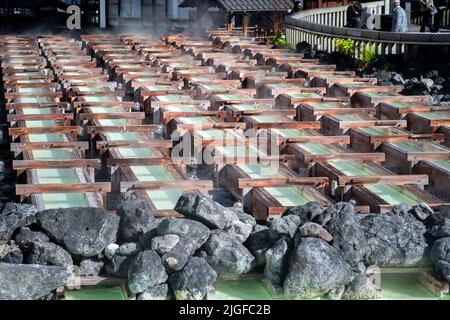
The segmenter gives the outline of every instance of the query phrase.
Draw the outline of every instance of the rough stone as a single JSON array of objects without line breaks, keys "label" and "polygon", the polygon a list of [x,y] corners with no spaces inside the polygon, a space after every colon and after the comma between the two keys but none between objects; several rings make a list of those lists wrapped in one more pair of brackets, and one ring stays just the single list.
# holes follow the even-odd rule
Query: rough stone
[{"label": "rough stone", "polygon": [[252,231],[252,225],[248,224],[245,223],[239,220],[235,220],[230,223],[230,225],[225,228],[224,231],[225,232],[235,237],[242,243],[248,238]]},{"label": "rough stone", "polygon": [[376,299],[381,297],[381,291],[377,290],[375,286],[366,275],[362,273],[358,273],[354,278],[345,288],[345,290],[342,296],[342,299],[353,300],[361,300]]},{"label": "rough stone", "polygon": [[239,219],[236,215],[233,210],[225,207],[205,196],[194,192],[184,193],[178,201],[175,210],[185,216],[196,220],[213,229],[220,229],[222,230],[230,226],[232,222]]},{"label": "rough stone", "polygon": [[168,282],[177,300],[202,300],[206,295],[208,287],[216,280],[217,274],[203,258],[191,257],[187,264],[181,271],[170,274]]},{"label": "rough stone", "polygon": [[265,252],[275,244],[270,238],[269,230],[267,226],[255,225],[252,232],[244,243],[244,246],[248,248],[248,249],[255,258],[255,266],[264,266],[266,262],[265,257]]},{"label": "rough stone", "polygon": [[333,238],[329,232],[321,226],[315,223],[311,222],[307,222],[299,228],[299,232],[302,237],[314,237],[321,238],[328,242],[332,242]]},{"label": "rough stone", "polygon": [[71,275],[64,267],[36,265],[0,263],[0,293],[0,300],[34,300],[45,296],[57,288],[63,285],[69,281]]},{"label": "rough stone", "polygon": [[176,235],[168,234],[167,235],[161,236],[156,237],[152,239],[151,245],[151,249],[161,255],[163,255],[171,251],[178,242],[180,241],[180,237]]},{"label": "rough stone", "polygon": [[67,269],[72,273],[73,267],[73,263],[72,258],[69,253],[59,246],[53,243],[47,242],[34,242],[30,247],[27,258],[27,263],[32,264],[47,265],[51,265],[63,267]]},{"label": "rough stone", "polygon": [[108,274],[114,277],[123,278],[128,278],[128,272],[130,265],[131,262],[135,256],[125,256],[115,255],[112,259],[110,263],[106,265],[105,269]]},{"label": "rough stone", "polygon": [[442,238],[435,241],[433,245],[430,253],[430,257],[434,265],[437,272],[441,275],[450,283],[450,237],[445,237],[447,238]]},{"label": "rough stone", "polygon": [[284,291],[287,297],[297,298],[314,298],[322,296],[340,288],[348,283],[352,280],[352,271],[350,265],[343,259],[338,250],[330,245],[324,239],[308,237],[302,240],[293,253],[289,266],[288,273],[284,282]]},{"label": "rough stone", "polygon": [[127,242],[129,243],[124,243],[120,245],[116,253],[120,255],[126,256],[131,255],[135,255],[139,252],[143,250],[143,249],[140,243],[138,242]]},{"label": "rough stone", "polygon": [[272,241],[276,241],[281,238],[285,236],[289,236],[289,237],[293,238],[298,228],[301,223],[301,219],[296,215],[287,215],[280,218],[276,218],[269,222],[269,233]]},{"label": "rough stone", "polygon": [[49,240],[48,236],[41,232],[37,231],[33,231],[31,230],[27,227],[22,227],[16,237],[15,236],[15,241],[19,246],[23,247],[27,247],[31,245],[32,243],[37,242],[48,242]]},{"label": "rough stone", "polygon": [[314,202],[309,202],[307,204],[291,208],[287,210],[286,211],[283,215],[284,216],[290,215],[294,215],[298,216],[301,220],[300,226],[307,222],[316,222],[315,219],[317,217],[322,213],[325,208],[318,203]]},{"label": "rough stone", "polygon": [[38,210],[36,206],[32,205],[24,204],[19,204],[11,202],[5,204],[2,211],[0,215],[0,243],[5,243],[10,240],[12,235],[16,229],[29,225],[35,222],[35,216]]},{"label": "rough stone", "polygon": [[105,257],[111,260],[118,250],[119,249],[119,245],[115,243],[110,243],[105,247],[104,252]]},{"label": "rough stone", "polygon": [[154,219],[150,221],[150,222],[144,229],[142,234],[139,237],[139,241],[144,248],[147,249],[151,248],[151,244],[152,238],[156,236],[157,234],[157,229],[159,225],[160,221],[161,220]]},{"label": "rough stone", "polygon": [[69,208],[65,209],[52,209],[39,212],[36,216],[38,222],[44,231],[53,239],[64,246],[69,252],[75,255],[85,257],[95,256],[102,252],[105,247],[116,240],[119,222],[119,216],[106,213],[103,209],[97,208]]},{"label": "rough stone", "polygon": [[166,300],[168,297],[168,285],[164,283],[164,284],[157,285],[144,291],[137,296],[137,300]]},{"label": "rough stone", "polygon": [[80,262],[80,276],[88,277],[91,276],[99,276],[104,266],[104,262],[102,261],[96,260],[86,259]]},{"label": "rough stone", "polygon": [[288,270],[288,259],[290,250],[292,246],[292,240],[288,237],[283,237],[276,242],[274,246],[266,251],[265,256],[266,264],[264,270],[264,278],[269,281],[276,286],[283,286],[283,283]]},{"label": "rough stone", "polygon": [[140,293],[150,288],[163,283],[169,278],[164,267],[161,262],[161,260],[157,253],[151,250],[141,251],[131,262],[128,273],[128,288],[134,293]]},{"label": "rough stone", "polygon": [[443,206],[436,209],[435,213],[430,215],[425,221],[429,232],[433,237],[438,238],[450,237],[450,206]]},{"label": "rough stone", "polygon": [[213,230],[208,240],[202,248],[207,254],[206,260],[211,267],[219,274],[244,274],[251,270],[253,266],[254,258],[246,247],[241,244],[239,240],[220,230]]},{"label": "rough stone", "polygon": [[120,217],[120,221],[119,232],[120,236],[123,241],[130,242],[139,240],[139,237],[144,231],[154,218],[154,214],[148,202],[137,198],[132,196],[122,200],[119,204],[117,208],[117,213]]},{"label": "rough stone", "polygon": [[428,217],[434,213],[433,209],[432,209],[425,203],[421,203],[415,207],[411,210],[411,212],[416,218],[417,219],[421,221],[425,221]]}]

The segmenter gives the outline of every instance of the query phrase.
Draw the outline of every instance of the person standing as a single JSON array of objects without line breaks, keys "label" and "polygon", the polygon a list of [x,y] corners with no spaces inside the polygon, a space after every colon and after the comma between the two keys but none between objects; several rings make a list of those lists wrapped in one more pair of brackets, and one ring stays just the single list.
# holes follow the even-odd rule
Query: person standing
[{"label": "person standing", "polygon": [[394,8],[393,11],[393,16],[391,32],[407,32],[408,30],[408,23],[407,19],[406,12],[400,5],[400,0],[394,0],[393,3]]},{"label": "person standing", "polygon": [[438,0],[434,2],[437,10],[437,12],[434,18],[434,22],[433,29],[434,32],[438,32],[440,28],[443,15],[445,11],[448,7],[449,2],[447,1],[449,0]]},{"label": "person standing", "polygon": [[360,2],[358,1],[354,1],[347,9],[347,23],[346,27],[351,28],[361,28],[362,26],[361,18],[362,6]]},{"label": "person standing", "polygon": [[433,32],[434,30],[432,23],[432,16],[437,13],[436,7],[434,5],[433,0],[419,0],[421,6],[422,18],[420,32],[425,32],[426,26],[430,30],[428,31]]}]

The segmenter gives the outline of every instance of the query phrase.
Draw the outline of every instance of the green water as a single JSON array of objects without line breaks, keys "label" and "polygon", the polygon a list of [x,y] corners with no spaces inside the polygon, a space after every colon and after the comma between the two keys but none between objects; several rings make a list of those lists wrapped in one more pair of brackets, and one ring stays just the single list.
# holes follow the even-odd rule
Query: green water
[{"label": "green water", "polygon": [[389,102],[388,104],[395,107],[399,108],[403,108],[412,107],[418,105],[418,103],[414,102]]},{"label": "green water", "polygon": [[216,291],[215,293],[214,300],[272,300],[272,298],[268,291],[264,287],[262,282],[258,280],[248,280],[242,281],[236,280],[238,281],[217,281],[212,285]]},{"label": "green water", "polygon": [[22,97],[18,98],[21,103],[47,103],[52,101],[48,98],[42,97]]},{"label": "green water", "polygon": [[391,92],[365,92],[365,94],[372,98],[378,98],[387,97],[400,96],[399,94]]},{"label": "green water", "polygon": [[436,165],[448,171],[450,171],[450,160],[434,160],[429,162],[434,163],[432,164]]},{"label": "green water", "polygon": [[288,90],[291,89],[298,89],[300,90],[304,88],[304,87],[297,85],[289,83],[278,83],[274,84],[270,84],[270,88],[271,87],[275,89],[284,89]]},{"label": "green water", "polygon": [[169,112],[193,112],[198,110],[197,106],[191,105],[180,105],[178,106],[170,106],[164,107],[164,111]]},{"label": "green water", "polygon": [[370,176],[379,175],[379,170],[378,172],[363,162],[359,162],[351,161],[353,162],[343,161],[329,161],[328,163],[335,168],[340,171],[345,175],[350,176]]},{"label": "green water", "polygon": [[53,149],[49,150],[32,150],[33,158],[36,160],[44,161],[45,160],[68,160],[70,159],[70,155],[69,151],[65,150],[56,149]]},{"label": "green water", "polygon": [[177,89],[169,85],[152,85],[150,86],[145,86],[145,89],[149,91],[157,91],[166,90],[170,90]]},{"label": "green water", "polygon": [[194,124],[192,125],[198,124],[213,123],[213,120],[209,117],[182,117],[178,118],[181,123],[188,124]]},{"label": "green water", "polygon": [[89,207],[89,203],[85,193],[55,193],[53,194],[42,194],[44,205],[44,209],[64,208],[77,207]]},{"label": "green water", "polygon": [[79,290],[67,290],[65,293],[65,299],[68,300],[128,300],[126,295],[123,290],[119,285],[115,287],[85,287]]},{"label": "green water", "polygon": [[45,81],[44,80],[36,79],[33,79],[29,80],[17,80],[17,83],[22,84],[28,84],[41,83],[45,83]]},{"label": "green water", "polygon": [[391,205],[396,205],[401,203],[405,203],[411,205],[416,205],[420,203],[425,201],[419,197],[407,190],[403,186],[383,185],[366,185],[365,188],[369,190],[378,196]]},{"label": "green water", "polygon": [[286,177],[280,172],[278,167],[270,166],[264,166],[260,164],[238,164],[237,166],[252,178],[256,179],[271,178],[281,178]]},{"label": "green water", "polygon": [[315,200],[315,199],[310,193],[307,187],[265,187],[264,189],[270,194],[283,206],[288,206],[286,207],[302,205]]},{"label": "green water", "polygon": [[52,109],[50,108],[26,108],[22,110],[25,115],[45,114],[50,114],[54,113]]},{"label": "green water", "polygon": [[285,117],[277,116],[252,116],[253,119],[260,123],[277,123],[277,122],[281,123],[285,122],[289,122],[290,119]]},{"label": "green water", "polygon": [[196,134],[197,134],[203,138],[206,139],[221,139],[225,138],[226,134],[226,132],[225,130],[215,129],[212,129],[208,130],[196,130]]},{"label": "green water", "polygon": [[187,101],[192,101],[192,98],[189,97],[184,95],[168,94],[170,95],[157,96],[158,100],[164,102],[170,102]]},{"label": "green water", "polygon": [[139,181],[172,181],[176,179],[173,176],[165,166],[159,165],[150,165],[148,166],[131,166],[130,168]]},{"label": "green water", "polygon": [[450,119],[450,112],[448,111],[441,111],[437,112],[433,112],[415,113],[422,117],[426,118],[430,120],[443,120]]},{"label": "green water", "polygon": [[298,99],[315,98],[322,98],[322,96],[316,93],[292,93],[287,95],[289,96],[289,97]]},{"label": "green water", "polygon": [[412,273],[386,273],[381,272],[381,287],[382,299],[393,300],[412,300],[416,299],[421,300],[450,300],[450,295],[448,294],[437,297],[420,284],[417,279],[419,275]]},{"label": "green water", "polygon": [[29,134],[28,137],[31,143],[39,142],[63,142],[64,140],[62,135],[60,134]]},{"label": "green water", "polygon": [[76,173],[74,169],[59,168],[61,169],[35,169],[39,183],[42,184],[60,184],[67,183],[71,184],[80,183],[79,177]]},{"label": "green water", "polygon": [[98,123],[99,122],[101,126],[125,126],[129,124],[127,120],[125,119],[98,119]]},{"label": "green water", "polygon": [[26,127],[32,128],[43,127],[50,127],[57,126],[57,124],[55,120],[27,120],[26,122],[25,120]]},{"label": "green water", "polygon": [[121,148],[117,148],[117,149],[123,158],[153,158],[156,156],[154,152],[149,148],[129,148],[119,147]]},{"label": "green water", "polygon": [[139,138],[137,134],[138,133],[132,132],[109,132],[107,133],[104,134],[108,137],[109,142],[110,141],[137,141]]},{"label": "green water", "polygon": [[404,151],[409,152],[450,152],[449,150],[444,148],[437,145],[426,142],[420,141],[409,141],[405,142],[392,142],[391,144],[396,147]]},{"label": "green water", "polygon": [[246,95],[236,94],[221,94],[217,96],[223,100],[246,100],[250,97],[244,96]]},{"label": "green water", "polygon": [[325,102],[323,103],[310,103],[307,105],[311,106],[315,109],[330,109],[343,108],[347,108],[346,106],[340,103],[336,102]]},{"label": "green water", "polygon": [[305,130],[301,129],[271,129],[272,132],[279,135],[280,136],[286,138],[293,138],[300,137],[309,136],[309,135]]},{"label": "green water", "polygon": [[116,109],[114,108],[100,107],[96,106],[98,107],[91,107],[89,108],[92,113],[97,114],[108,113],[112,113],[123,112],[123,110]]},{"label": "green water", "polygon": [[218,90],[216,91],[230,90],[234,89],[234,87],[225,85],[215,84],[211,84],[213,85],[203,85],[203,87],[207,90]]},{"label": "green water", "polygon": [[183,192],[182,190],[172,190],[168,191],[158,190],[150,190],[145,192],[147,193],[147,194],[155,206],[158,210],[173,210],[175,207],[180,197],[182,196]]},{"label": "green water", "polygon": [[92,96],[84,96],[83,99],[87,102],[107,102],[111,101],[111,99],[110,97]]},{"label": "green water", "polygon": [[308,152],[312,154],[330,154],[341,153],[344,152],[336,147],[337,146],[332,145],[328,145],[315,143],[311,142],[306,142],[308,143],[299,143],[295,145],[297,145]]},{"label": "green water", "polygon": [[50,91],[46,88],[19,88],[18,87],[17,92],[22,93],[46,93]]},{"label": "green water", "polygon": [[346,114],[341,114],[339,115],[334,115],[335,118],[342,121],[362,121],[373,120],[375,119],[371,117],[366,115],[358,114],[350,114],[344,115]]},{"label": "green water", "polygon": [[405,134],[405,132],[397,128],[391,127],[372,127],[368,128],[360,128],[358,129],[370,135],[375,136],[395,135],[398,134]]}]

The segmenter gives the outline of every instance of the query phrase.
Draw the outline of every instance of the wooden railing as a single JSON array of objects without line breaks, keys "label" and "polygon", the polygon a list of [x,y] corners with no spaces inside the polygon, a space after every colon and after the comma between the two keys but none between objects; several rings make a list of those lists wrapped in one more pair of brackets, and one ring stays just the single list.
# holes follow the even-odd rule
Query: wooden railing
[{"label": "wooden railing", "polygon": [[[314,49],[329,52],[335,51],[336,47],[336,40],[342,38],[346,39],[351,38],[356,42],[356,46],[360,48],[367,46],[372,46],[377,54],[395,54],[404,53],[407,45],[450,45],[450,33],[429,33],[409,32],[403,33],[347,28],[345,27],[347,19],[347,10],[348,6],[335,7],[307,10],[302,11],[287,17],[285,20],[287,41],[294,46],[300,42],[307,41]],[[376,1],[376,2],[363,3],[363,7],[367,8],[367,12],[373,14],[381,14],[388,11],[385,5],[390,1]],[[444,15],[447,22],[448,20],[448,10]]]}]

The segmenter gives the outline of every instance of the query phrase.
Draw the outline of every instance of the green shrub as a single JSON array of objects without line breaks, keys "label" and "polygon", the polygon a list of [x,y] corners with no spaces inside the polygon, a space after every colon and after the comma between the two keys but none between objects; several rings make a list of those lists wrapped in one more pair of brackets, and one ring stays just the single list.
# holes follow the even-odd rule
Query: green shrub
[{"label": "green shrub", "polygon": [[373,63],[376,59],[377,55],[374,48],[370,46],[365,46],[362,53],[362,57],[363,63],[367,66]]},{"label": "green shrub", "polygon": [[277,35],[272,41],[272,43],[275,47],[279,48],[283,48],[287,46],[288,44],[285,38],[285,33],[283,32],[278,34]]},{"label": "green shrub", "polygon": [[351,58],[354,57],[355,53],[355,41],[352,39],[337,39],[336,42],[336,46],[338,53],[347,58]]}]

